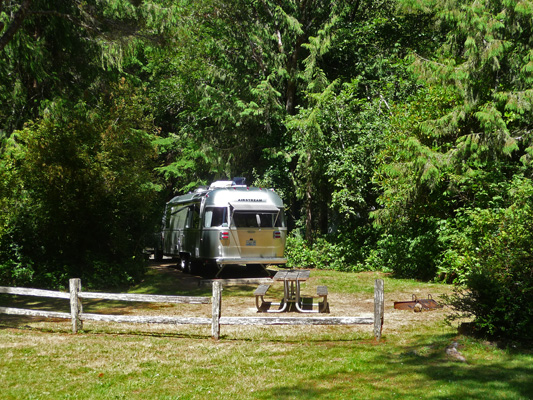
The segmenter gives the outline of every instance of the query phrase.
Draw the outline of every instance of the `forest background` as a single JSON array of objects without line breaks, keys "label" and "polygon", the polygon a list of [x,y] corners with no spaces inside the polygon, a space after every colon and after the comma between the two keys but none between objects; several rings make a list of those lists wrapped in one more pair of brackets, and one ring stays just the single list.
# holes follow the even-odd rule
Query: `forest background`
[{"label": "forest background", "polygon": [[142,253],[157,228],[165,200],[217,179],[242,176],[255,185],[275,188],[284,199],[290,224],[287,255],[291,265],[351,271],[382,270],[402,277],[453,282],[466,289],[450,298],[458,310],[473,314],[477,331],[504,337],[532,337],[533,311],[520,305],[533,303],[532,135],[533,117],[533,0],[194,0],[0,0],[0,284],[60,287],[75,275],[94,288],[133,282],[141,278],[145,267]]}]

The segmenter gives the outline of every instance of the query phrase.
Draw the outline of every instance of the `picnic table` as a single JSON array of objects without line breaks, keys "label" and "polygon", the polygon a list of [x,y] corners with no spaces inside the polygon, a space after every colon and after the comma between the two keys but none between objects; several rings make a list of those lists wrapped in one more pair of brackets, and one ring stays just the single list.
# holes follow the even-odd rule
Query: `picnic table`
[{"label": "picnic table", "polygon": [[[271,285],[265,284],[259,285],[254,294],[256,298],[256,306],[259,312],[274,312],[278,313],[290,310],[292,304],[297,311],[302,313],[325,312],[328,306],[327,299],[327,286],[317,286],[317,297],[322,299],[322,303],[319,305],[318,310],[313,310],[311,305],[311,309],[304,308],[303,298],[300,293],[301,289],[301,282],[307,281],[310,276],[310,270],[281,270],[276,273],[272,279],[275,282],[282,282],[284,290],[283,298],[279,303],[273,302],[265,302],[264,297]],[[271,306],[281,306],[277,309],[271,309]]]}]

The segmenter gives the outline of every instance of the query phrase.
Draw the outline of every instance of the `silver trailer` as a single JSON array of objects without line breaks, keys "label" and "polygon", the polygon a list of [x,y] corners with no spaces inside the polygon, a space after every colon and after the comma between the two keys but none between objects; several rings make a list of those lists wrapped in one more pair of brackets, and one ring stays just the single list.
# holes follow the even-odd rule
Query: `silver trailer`
[{"label": "silver trailer", "polygon": [[273,190],[239,185],[232,181],[217,181],[207,188],[200,188],[191,193],[175,197],[166,204],[159,245],[156,249],[156,259],[164,255],[179,259],[179,267],[186,272],[193,273],[202,267],[217,266],[219,274],[226,265],[232,264],[260,266],[265,269],[267,265],[281,265],[287,262],[284,253],[287,232],[283,202]]}]

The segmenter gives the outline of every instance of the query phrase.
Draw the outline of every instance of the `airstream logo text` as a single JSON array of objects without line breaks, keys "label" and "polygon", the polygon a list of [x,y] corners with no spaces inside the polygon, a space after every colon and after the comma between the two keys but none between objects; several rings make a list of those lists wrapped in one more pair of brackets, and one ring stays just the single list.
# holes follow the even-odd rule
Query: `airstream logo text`
[{"label": "airstream logo text", "polygon": [[236,201],[241,202],[265,202],[265,200],[263,199],[239,199]]}]

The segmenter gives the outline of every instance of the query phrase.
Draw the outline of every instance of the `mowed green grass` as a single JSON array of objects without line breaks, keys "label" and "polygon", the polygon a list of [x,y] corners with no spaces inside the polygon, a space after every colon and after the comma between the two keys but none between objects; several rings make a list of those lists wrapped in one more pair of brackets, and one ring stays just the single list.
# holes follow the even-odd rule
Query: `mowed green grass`
[{"label": "mowed green grass", "polygon": [[[335,310],[335,293],[345,301],[372,298],[373,282],[377,276],[385,279],[386,311],[382,342],[373,341],[372,326],[310,327],[272,326],[256,327],[222,327],[220,341],[210,339],[210,326],[186,326],[85,323],[82,333],[70,334],[70,322],[0,316],[0,399],[327,399],[533,399],[533,354],[529,349],[509,347],[501,348],[495,344],[458,335],[456,328],[445,323],[446,310],[421,313],[393,310],[392,300],[404,300],[408,293],[443,293],[451,289],[447,286],[395,279],[377,274],[353,274],[323,271],[312,271],[313,283],[328,284],[333,315]],[[209,295],[211,290],[180,279],[180,273],[150,272],[145,282],[130,291],[137,292]],[[88,305],[89,311],[131,313],[136,306],[141,313],[185,313],[183,306],[108,303],[96,302]],[[224,289],[223,305],[232,304],[231,314],[251,315],[253,286],[234,286]],[[468,362],[461,362],[446,354],[445,350],[454,340],[459,343],[459,350]],[[198,316],[209,309],[189,305]],[[13,301],[17,307],[24,300],[1,298],[2,303]],[[44,307],[41,301],[32,306]]]}]

